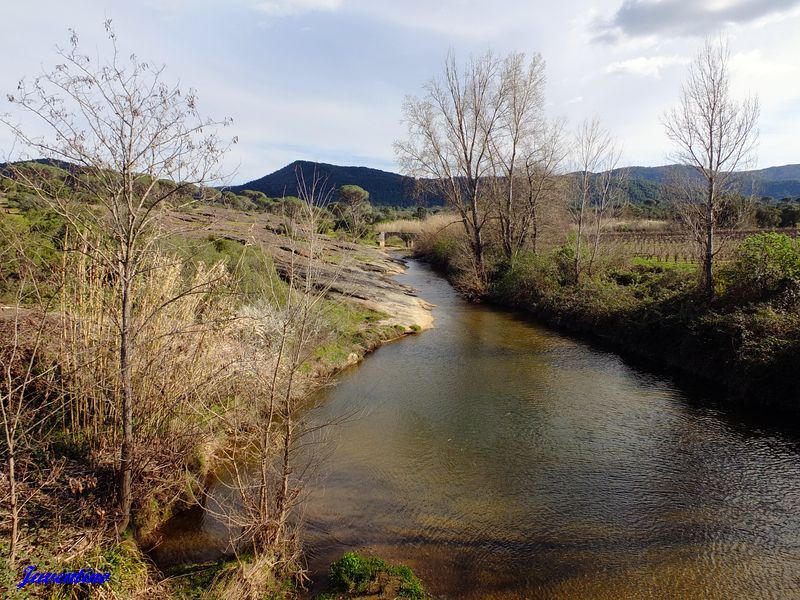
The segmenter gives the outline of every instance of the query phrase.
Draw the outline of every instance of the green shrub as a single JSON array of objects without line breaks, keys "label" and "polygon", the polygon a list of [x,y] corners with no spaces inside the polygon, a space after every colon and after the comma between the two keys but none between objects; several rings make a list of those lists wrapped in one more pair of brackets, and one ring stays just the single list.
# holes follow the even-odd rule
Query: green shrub
[{"label": "green shrub", "polygon": [[440,268],[448,269],[452,266],[454,256],[457,250],[457,243],[455,239],[450,237],[441,237],[435,241],[432,247],[432,255],[430,258],[432,263]]},{"label": "green shrub", "polygon": [[772,233],[762,233],[746,238],[738,248],[734,262],[722,273],[727,294],[740,302],[770,300],[792,292],[796,293],[800,282],[800,249],[795,241],[784,234]]},{"label": "green shrub", "polygon": [[[32,209],[21,214],[8,214],[0,213],[0,274],[0,301],[20,293],[25,302],[36,299],[40,293],[48,298],[55,290],[51,285],[57,285],[53,276],[60,263],[65,228],[63,220],[52,211]],[[25,275],[33,275],[36,280],[35,284]]]},{"label": "green shrub", "polygon": [[665,263],[642,259],[635,259],[631,268],[619,269],[614,269],[608,272],[607,278],[617,285],[628,289],[635,298],[642,300],[661,300],[672,296],[676,293],[687,291],[696,284],[696,269],[694,265]]},{"label": "green shrub", "polygon": [[553,257],[559,278],[559,281],[563,284],[570,284],[575,282],[575,275],[574,268],[575,254],[576,250],[573,244],[569,243],[556,248],[553,253]]},{"label": "green shrub", "polygon": [[558,288],[560,279],[557,262],[550,258],[528,252],[518,254],[510,263],[506,262],[498,264],[491,278],[490,294],[495,300],[513,305],[539,301],[550,292]]},{"label": "green shrub", "polygon": [[220,262],[224,263],[234,280],[237,293],[244,304],[263,300],[266,292],[274,293],[277,299],[284,298],[288,288],[278,275],[271,256],[260,246],[247,246],[239,240],[210,236],[205,240],[188,240],[176,237],[164,242],[164,251],[175,253],[186,261],[189,274],[193,273],[199,263],[210,266]]},{"label": "green shrub", "polygon": [[399,584],[397,593],[400,597],[409,598],[413,600],[423,600],[425,596],[423,586],[407,566],[392,566],[381,559],[373,557],[364,557],[354,552],[348,552],[340,559],[332,564],[329,571],[330,586],[334,591],[342,593],[365,593],[372,584],[376,584],[382,574],[397,580]]}]

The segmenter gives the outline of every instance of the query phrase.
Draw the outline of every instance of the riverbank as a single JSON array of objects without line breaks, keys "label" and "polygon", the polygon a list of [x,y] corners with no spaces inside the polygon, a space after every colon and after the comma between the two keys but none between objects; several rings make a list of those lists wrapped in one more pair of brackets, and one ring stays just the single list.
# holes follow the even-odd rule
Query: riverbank
[{"label": "riverbank", "polygon": [[[141,283],[145,301],[178,295],[158,324],[162,329],[142,333],[143,359],[134,365],[134,384],[149,408],[141,415],[149,428],[136,443],[143,460],[153,462],[147,485],[137,484],[130,530],[115,532],[116,506],[112,416],[102,417],[109,434],[90,438],[76,429],[69,406],[73,399],[104,397],[100,377],[113,377],[113,329],[107,304],[83,301],[94,280],[84,279],[72,298],[54,286],[47,291],[71,312],[45,311],[34,302],[3,307],[0,358],[14,375],[8,384],[15,391],[33,377],[28,396],[19,396],[24,415],[43,423],[19,453],[16,492],[25,502],[25,512],[20,515],[16,565],[1,572],[3,588],[13,589],[22,567],[35,563],[42,570],[58,571],[73,565],[113,574],[104,588],[112,597],[160,596],[207,597],[208,577],[221,573],[235,579],[242,574],[223,563],[201,573],[165,579],[143,553],[159,543],[159,526],[197,501],[208,477],[224,457],[237,421],[244,426],[258,391],[247,379],[254,368],[270,369],[273,325],[282,315],[287,297],[313,294],[314,332],[294,370],[307,391],[329,383],[335,373],[355,364],[381,344],[432,327],[431,307],[393,277],[404,270],[403,261],[372,247],[321,236],[287,232],[285,219],[264,213],[249,213],[216,207],[197,206],[168,214],[163,225],[175,235],[162,240],[152,273]],[[52,280],[72,280],[90,273],[58,249],[58,220],[41,229],[41,215],[31,211],[0,223],[25,252],[48,251],[35,274],[45,287]],[[94,352],[103,359],[81,359],[90,366],[79,383],[64,364],[79,332],[86,343],[81,352]],[[181,398],[181,405],[163,420],[148,424],[146,418],[157,417],[166,397]],[[204,296],[181,294],[181,286],[203,286]],[[279,577],[267,586],[279,590],[288,583]],[[32,375],[26,375],[25,361],[36,365]],[[9,305],[15,289],[10,284],[5,290]],[[8,479],[2,477],[0,491],[8,492]],[[303,289],[291,281],[309,281],[311,286]],[[70,333],[72,323],[87,325]],[[4,535],[2,551],[6,555],[8,536]],[[265,324],[263,336],[256,327]]]},{"label": "riverbank", "polygon": [[[717,388],[730,404],[765,407],[798,416],[800,407],[796,391],[796,374],[800,368],[800,317],[797,310],[796,281],[774,275],[772,281],[754,281],[758,273],[770,270],[760,264],[734,263],[720,270],[718,293],[712,301],[699,292],[693,265],[639,260],[628,265],[606,268],[576,284],[563,275],[570,267],[563,264],[564,251],[559,249],[547,255],[521,255],[512,265],[499,265],[491,272],[489,284],[477,300],[525,311],[554,329],[579,336],[682,377]],[[464,279],[457,267],[451,245],[435,244],[421,248],[417,257],[426,260],[457,285]],[[754,254],[770,257],[770,249],[757,248]],[[466,297],[475,299],[474,290],[460,288]]]},{"label": "riverbank", "polygon": [[[430,305],[418,297],[413,289],[398,282],[394,277],[405,270],[404,260],[373,245],[353,242],[320,235],[315,238],[313,272],[316,288],[325,290],[327,296],[382,314],[380,324],[401,328],[408,334],[433,327]],[[312,252],[308,240],[301,236],[288,237],[284,218],[265,212],[249,212],[207,205],[199,205],[190,210],[170,213],[166,225],[172,229],[184,231],[188,237],[200,240],[209,238],[224,239],[244,246],[252,245],[263,249],[271,259],[277,272],[285,277],[291,268],[300,276],[305,275]]]}]

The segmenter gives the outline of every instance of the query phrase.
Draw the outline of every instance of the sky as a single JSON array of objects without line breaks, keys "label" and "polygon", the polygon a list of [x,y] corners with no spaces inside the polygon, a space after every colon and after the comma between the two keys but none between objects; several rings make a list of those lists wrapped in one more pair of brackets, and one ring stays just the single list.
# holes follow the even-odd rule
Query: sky
[{"label": "sky", "polygon": [[[0,113],[14,108],[3,99],[15,90],[20,77],[30,78],[56,64],[55,47],[68,45],[70,27],[78,33],[83,49],[101,55],[108,49],[102,22],[111,18],[122,50],[166,67],[165,78],[196,89],[203,115],[234,120],[228,134],[240,140],[225,157],[231,184],[253,180],[298,159],[399,170],[391,144],[404,135],[400,109],[405,95],[420,95],[425,82],[440,73],[445,56],[451,49],[461,61],[490,49],[500,55],[510,52],[541,53],[547,64],[547,112],[551,118],[565,118],[573,129],[584,119],[597,117],[624,145],[624,164],[653,166],[667,163],[670,147],[660,119],[664,111],[677,103],[687,67],[706,36],[726,35],[730,42],[732,83],[735,96],[758,95],[761,109],[758,167],[800,162],[800,0],[491,0],[186,0],[88,1],[39,0],[34,4],[4,0],[0,25]],[[9,132],[0,129],[0,155],[7,156],[13,146]]]}]

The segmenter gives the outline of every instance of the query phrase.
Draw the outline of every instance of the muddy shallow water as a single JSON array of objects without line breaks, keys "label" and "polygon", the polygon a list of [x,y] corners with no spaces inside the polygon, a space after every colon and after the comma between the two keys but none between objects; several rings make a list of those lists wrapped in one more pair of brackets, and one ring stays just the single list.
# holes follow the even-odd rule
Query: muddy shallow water
[{"label": "muddy shallow water", "polygon": [[[306,539],[312,573],[323,574],[328,563],[350,549],[365,549],[390,560],[408,563],[439,598],[709,598],[800,598],[800,444],[796,435],[740,415],[732,417],[696,393],[688,396],[667,378],[635,369],[617,356],[553,333],[520,316],[464,302],[443,279],[413,261],[400,280],[419,289],[421,298],[434,303],[435,329],[383,347],[340,377],[313,418],[323,421],[351,414],[347,421],[327,430],[326,462],[311,489],[305,511]],[[196,559],[224,529],[211,518],[176,521],[176,534],[163,547],[197,548]]]}]

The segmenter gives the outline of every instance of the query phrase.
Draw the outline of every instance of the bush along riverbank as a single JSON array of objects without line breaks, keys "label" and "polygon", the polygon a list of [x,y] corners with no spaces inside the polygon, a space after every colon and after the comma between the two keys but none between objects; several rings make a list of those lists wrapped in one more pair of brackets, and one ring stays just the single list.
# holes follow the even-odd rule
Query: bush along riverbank
[{"label": "bush along riverbank", "polygon": [[[800,412],[796,375],[800,370],[800,253],[798,243],[784,234],[764,233],[747,238],[737,249],[733,260],[717,268],[714,298],[709,298],[699,290],[697,269],[693,264],[636,259],[626,264],[607,265],[575,282],[573,267],[573,246],[558,247],[540,254],[520,253],[511,262],[497,261],[489,271],[488,284],[479,298],[497,305],[525,310],[556,329],[598,340],[624,354],[645,359],[652,364],[718,386],[732,402],[769,406],[796,414]],[[435,239],[419,247],[418,254],[443,272],[468,295],[475,295],[459,266],[459,245],[451,239]]]},{"label": "bush along riverbank", "polygon": [[[5,431],[0,442],[3,464],[0,474],[0,551],[4,556],[0,577],[3,593],[14,594],[26,568],[35,566],[37,574],[89,570],[110,574],[107,581],[92,587],[91,594],[107,598],[168,597],[195,598],[297,598],[306,579],[296,501],[305,482],[292,469],[293,448],[303,440],[303,415],[313,401],[315,391],[380,344],[430,326],[430,309],[391,277],[403,267],[376,249],[317,235],[304,223],[295,223],[295,235],[272,233],[279,217],[202,207],[166,214],[167,232],[181,231],[169,219],[192,222],[192,233],[153,236],[132,293],[131,318],[137,330],[129,375],[133,396],[133,492],[130,523],[119,528],[118,491],[120,422],[118,277],[98,254],[102,247],[78,246],[81,241],[62,219],[47,210],[31,209],[0,215],[0,241],[5,252],[0,268],[0,386]],[[243,511],[229,513],[243,549],[236,558],[207,565],[189,565],[168,578],[151,563],[145,552],[159,541],[159,527],[179,511],[203,504],[207,479],[221,467],[254,463],[264,468],[237,474]],[[73,597],[90,589],[37,583],[24,589],[31,597]],[[254,239],[231,237],[245,218],[253,220]],[[206,506],[220,514],[228,507]]]}]

